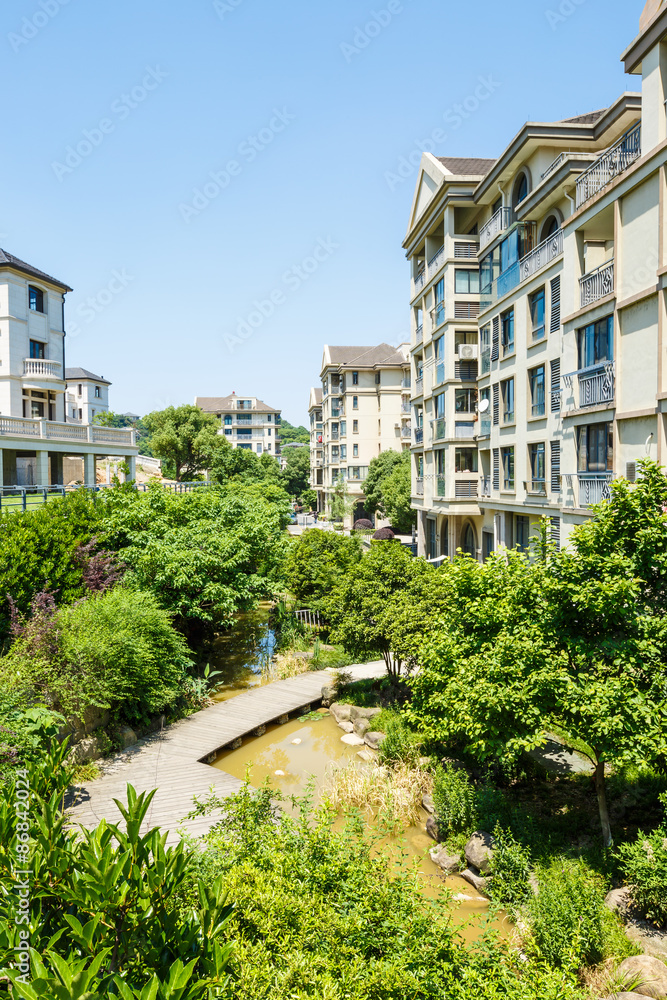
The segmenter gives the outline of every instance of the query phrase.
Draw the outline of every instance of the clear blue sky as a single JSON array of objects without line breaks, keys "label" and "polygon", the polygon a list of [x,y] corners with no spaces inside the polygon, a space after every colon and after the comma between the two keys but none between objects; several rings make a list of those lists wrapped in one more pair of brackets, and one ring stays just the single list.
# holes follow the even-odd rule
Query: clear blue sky
[{"label": "clear blue sky", "polygon": [[[392,189],[386,178],[439,127],[448,133],[435,155],[496,157],[526,120],[556,120],[606,106],[638,81],[624,76],[619,55],[636,34],[644,0],[522,0],[463,3],[421,0],[341,0],[217,0],[131,0],[40,0],[5,0],[0,14],[4,95],[0,152],[0,245],[74,287],[67,299],[68,364],[86,367],[112,380],[112,409],[143,413],[202,395],[253,394],[280,408],[291,422],[306,422],[309,387],[317,382],[324,343],[398,343],[408,332],[408,272],[402,247],[417,171]],[[453,108],[474,93],[481,77],[492,77],[494,92],[464,121]],[[273,294],[273,313],[239,338],[238,324]],[[371,22],[375,10],[383,23],[355,39],[356,29]],[[232,162],[219,194],[210,174],[224,172]],[[66,152],[83,142],[81,162]]]}]

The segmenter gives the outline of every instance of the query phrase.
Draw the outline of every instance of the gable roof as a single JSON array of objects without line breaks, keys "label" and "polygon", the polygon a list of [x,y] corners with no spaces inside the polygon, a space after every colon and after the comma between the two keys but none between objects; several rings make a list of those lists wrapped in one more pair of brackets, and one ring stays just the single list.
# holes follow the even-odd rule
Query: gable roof
[{"label": "gable roof", "polygon": [[40,270],[16,257],[4,250],[0,249],[0,270],[4,267],[9,267],[29,276],[46,281],[68,292],[73,290],[69,286]]},{"label": "gable roof", "polygon": [[227,411],[236,411],[236,407],[233,404],[242,399],[256,399],[256,405],[253,412],[281,413],[281,411],[265,404],[260,400],[250,396],[243,396],[234,393],[225,397],[195,397],[195,405],[204,412],[215,413]]},{"label": "gable roof", "polygon": [[108,385],[112,385],[109,381],[89,371],[79,367],[66,368],[65,377],[66,381],[75,381],[90,380]]},{"label": "gable roof", "polygon": [[560,124],[593,124],[599,120],[605,113],[609,109],[605,108],[599,110],[570,118],[561,120]]},{"label": "gable roof", "polygon": [[385,343],[375,346],[325,346],[323,368],[334,366],[342,368],[352,367],[367,368],[390,367],[397,366],[404,367],[407,362],[404,353]]},{"label": "gable roof", "polygon": [[438,157],[439,162],[442,163],[446,170],[453,175],[466,176],[485,176],[495,163],[495,159],[479,158],[451,157]]}]

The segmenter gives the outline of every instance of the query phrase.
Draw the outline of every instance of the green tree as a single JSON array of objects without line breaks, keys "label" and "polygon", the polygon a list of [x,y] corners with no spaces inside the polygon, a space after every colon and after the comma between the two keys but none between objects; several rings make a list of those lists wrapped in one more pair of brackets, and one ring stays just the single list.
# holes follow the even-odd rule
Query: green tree
[{"label": "green tree", "polygon": [[289,495],[295,498],[301,496],[302,492],[308,488],[310,483],[310,451],[306,446],[299,448],[289,448],[282,454],[286,462],[286,466],[282,474],[285,488]]},{"label": "green tree", "polygon": [[184,405],[150,413],[145,419],[147,429],[151,435],[151,447],[155,456],[174,465],[176,481],[188,481],[210,467],[221,441],[218,422],[213,415],[203,413],[199,408],[193,405]]},{"label": "green tree", "polygon": [[304,600],[317,600],[331,593],[334,588],[361,560],[362,550],[359,538],[355,536],[348,537],[329,531],[314,529],[305,532],[291,543],[286,570],[288,587],[298,597]]},{"label": "green tree", "polygon": [[356,499],[350,496],[349,489],[346,481],[340,474],[336,480],[330,502],[330,509],[332,520],[338,522],[344,522],[347,517],[351,514],[356,505]]},{"label": "green tree", "polygon": [[[377,513],[388,516],[385,508],[383,488],[386,480],[404,460],[402,454],[393,450],[382,451],[377,457],[371,460],[367,477],[364,486],[365,508],[370,517]],[[406,453],[409,461],[409,453]]]},{"label": "green tree", "polygon": [[308,429],[302,425],[298,426],[293,426],[283,418],[278,427],[277,433],[279,434],[281,445],[292,443],[310,444],[310,433]]},{"label": "green tree", "polygon": [[394,530],[401,534],[409,534],[416,525],[417,521],[417,513],[412,508],[411,455],[409,451],[404,451],[401,456],[401,462],[395,463],[392,470],[383,480],[381,484],[382,494],[382,504],[385,515],[390,521]]},{"label": "green tree", "polygon": [[300,498],[303,505],[313,510],[316,510],[318,501],[318,495],[316,491],[310,488],[302,491]]}]

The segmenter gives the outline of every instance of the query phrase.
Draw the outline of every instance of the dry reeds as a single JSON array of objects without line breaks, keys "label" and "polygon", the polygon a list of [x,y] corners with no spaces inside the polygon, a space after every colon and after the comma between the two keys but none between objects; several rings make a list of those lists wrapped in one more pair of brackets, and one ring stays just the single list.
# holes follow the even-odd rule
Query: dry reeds
[{"label": "dry reeds", "polygon": [[330,776],[327,798],[333,808],[337,811],[359,810],[390,825],[415,826],[421,821],[422,797],[433,790],[432,778],[427,772],[400,764],[393,769],[375,764],[367,767],[359,767],[353,764],[341,769],[333,770]]},{"label": "dry reeds", "polygon": [[268,660],[262,667],[262,684],[267,684],[295,677],[308,672],[311,668],[310,657],[291,652],[283,655],[279,655],[273,660]]}]

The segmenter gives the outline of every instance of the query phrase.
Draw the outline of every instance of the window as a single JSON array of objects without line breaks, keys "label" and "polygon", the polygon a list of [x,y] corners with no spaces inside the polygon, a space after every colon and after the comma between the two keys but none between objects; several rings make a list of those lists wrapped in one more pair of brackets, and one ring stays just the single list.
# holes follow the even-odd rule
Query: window
[{"label": "window", "polygon": [[82,394],[82,384],[78,384],[78,396],[81,396]]},{"label": "window", "polygon": [[333,462],[338,462],[340,454],[340,450],[338,446],[332,446],[331,453],[331,457]]},{"label": "window", "polygon": [[511,378],[501,383],[501,390],[503,405],[503,423],[507,424],[514,423],[515,417],[515,405],[514,378]]},{"label": "window", "polygon": [[491,340],[491,329],[490,325],[485,325],[480,332],[480,343],[481,365],[481,374],[487,374],[490,370]]},{"label": "window", "polygon": [[465,528],[463,533],[462,544],[463,551],[474,558],[476,558],[477,553],[475,533],[472,525],[468,523]]},{"label": "window", "polygon": [[353,409],[358,409],[358,396],[353,396]]},{"label": "window", "polygon": [[483,533],[483,543],[482,547],[484,560],[488,559],[494,551],[494,533],[486,530]]},{"label": "window", "polygon": [[470,269],[457,269],[455,272],[455,290],[457,294],[478,294],[480,289],[479,284],[479,271]]},{"label": "window", "polygon": [[441,278],[434,287],[435,304],[436,306],[444,301],[444,278]]},{"label": "window", "polygon": [[375,375],[375,384],[380,386],[381,382],[381,373],[379,370]]},{"label": "window", "polygon": [[29,286],[29,307],[31,311],[35,311],[40,313],[44,313],[44,294],[42,290],[32,286]]},{"label": "window", "polygon": [[341,445],[340,448],[340,456],[341,460],[346,460],[347,458],[347,446],[345,445]]},{"label": "window", "polygon": [[512,309],[502,315],[501,320],[502,328],[501,341],[504,355],[514,352],[514,309]]},{"label": "window", "polygon": [[551,291],[551,309],[550,332],[556,332],[560,329],[561,321],[561,301],[560,276],[556,276],[550,283]]},{"label": "window", "polygon": [[529,548],[529,536],[530,522],[528,517],[520,515],[517,515],[515,519],[515,524],[516,546],[521,551],[527,552]]},{"label": "window", "polygon": [[468,448],[457,448],[455,451],[455,468],[456,472],[467,473],[477,473],[478,469],[478,453],[476,449]]},{"label": "window", "polygon": [[541,237],[541,242],[555,235],[561,229],[559,217],[551,215],[546,221],[542,228]]},{"label": "window", "polygon": [[353,433],[358,433],[359,429],[358,422],[358,420],[354,420],[353,423]]},{"label": "window", "polygon": [[271,437],[272,433],[272,429],[270,428],[268,428],[267,433],[268,437]]},{"label": "window", "polygon": [[30,359],[45,359],[45,344],[41,342],[33,340],[30,340]]},{"label": "window", "polygon": [[263,451],[263,447],[261,443],[260,443],[256,445],[257,454],[261,455]]},{"label": "window", "polygon": [[530,296],[529,300],[532,328],[533,341],[541,339],[545,336],[546,329],[545,322],[545,289],[542,288]]},{"label": "window", "polygon": [[83,412],[81,408],[79,408],[78,411],[78,419],[81,420],[82,420],[82,412]]},{"label": "window", "polygon": [[512,491],[515,487],[514,452],[514,447],[503,448],[501,453],[503,470],[503,486],[504,490]]},{"label": "window", "polygon": [[577,331],[579,369],[583,369],[614,360],[613,359],[613,315]]},{"label": "window", "polygon": [[437,544],[436,521],[429,518],[427,521],[427,538],[428,558],[433,559],[437,558]]},{"label": "window", "polygon": [[532,483],[532,489],[542,492],[546,492],[545,448],[545,443],[538,443],[529,445],[529,453]]},{"label": "window", "polygon": [[530,385],[532,406],[531,411],[533,417],[545,416],[546,412],[545,381],[545,365],[540,365],[529,372]]},{"label": "window", "polygon": [[477,399],[477,393],[476,389],[468,388],[463,389],[456,389],[455,394],[455,413],[471,413],[475,411]]},{"label": "window", "polygon": [[232,432],[233,433],[231,428],[225,428],[225,430],[224,432],[226,436],[232,436]]},{"label": "window", "polygon": [[518,206],[528,195],[529,189],[528,177],[524,171],[517,180],[514,190],[513,203],[514,207]]},{"label": "window", "polygon": [[226,415],[224,418],[224,422],[225,426],[231,426],[232,422],[232,418],[231,415]]},{"label": "window", "polygon": [[346,435],[346,421],[344,420],[340,422],[340,433],[341,437],[345,437]]},{"label": "window", "polygon": [[436,379],[436,384],[439,385],[444,381],[444,355],[445,341],[444,337],[440,337],[435,342],[434,347]]},{"label": "window", "polygon": [[237,406],[239,410],[251,410],[252,406],[251,400],[238,400]]},{"label": "window", "polygon": [[578,472],[583,473],[603,473],[613,471],[613,432],[611,423],[601,423],[578,428]]},{"label": "window", "polygon": [[353,385],[358,386],[359,384],[359,375],[358,371],[354,371],[352,374],[352,379]]},{"label": "window", "polygon": [[95,386],[95,398],[101,398],[101,391],[99,386]]}]

